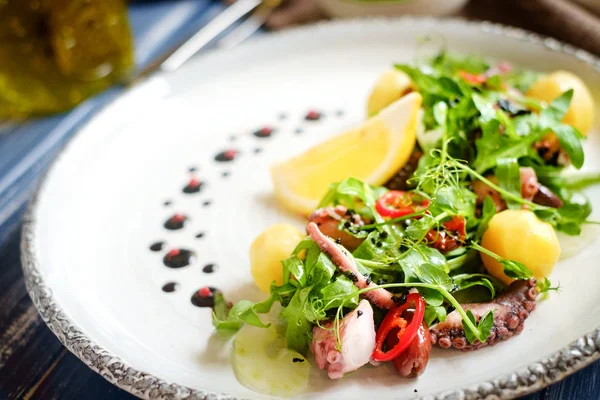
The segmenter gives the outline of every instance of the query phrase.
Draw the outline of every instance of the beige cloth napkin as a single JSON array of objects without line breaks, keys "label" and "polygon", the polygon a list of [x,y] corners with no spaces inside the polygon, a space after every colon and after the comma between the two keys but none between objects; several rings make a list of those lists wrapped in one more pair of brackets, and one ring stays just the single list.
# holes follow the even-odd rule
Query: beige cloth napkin
[{"label": "beige cloth napkin", "polygon": [[[482,19],[522,28],[561,40],[600,56],[600,16],[595,14],[590,10],[598,10],[597,4],[600,0],[576,0],[577,2],[566,0],[471,0],[463,9],[459,11],[457,15],[470,19]],[[326,18],[325,14],[321,11],[318,5],[318,0],[285,0],[283,5],[271,15],[267,22],[267,28],[278,29],[314,21]],[[586,4],[591,8],[587,9],[580,4]]]}]

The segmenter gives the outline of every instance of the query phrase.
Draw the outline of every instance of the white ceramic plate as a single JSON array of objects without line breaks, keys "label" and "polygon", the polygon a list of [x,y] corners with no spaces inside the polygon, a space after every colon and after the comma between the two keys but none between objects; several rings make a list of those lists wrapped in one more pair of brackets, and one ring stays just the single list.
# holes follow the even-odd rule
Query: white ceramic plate
[{"label": "white ceramic plate", "polygon": [[[267,166],[276,160],[284,159],[363,119],[366,96],[377,75],[397,61],[409,61],[443,42],[453,51],[511,60],[519,65],[541,70],[568,69],[580,75],[599,94],[598,61],[584,52],[517,30],[460,20],[408,19],[372,20],[329,23],[272,35],[231,51],[211,53],[172,75],[157,77],[128,93],[95,117],[67,147],[52,168],[32,204],[23,231],[23,261],[29,292],[45,321],[65,345],[93,369],[118,386],[144,398],[266,398],[239,385],[228,362],[228,344],[212,331],[210,309],[194,307],[189,300],[195,291],[204,286],[221,288],[231,300],[262,298],[254,288],[249,274],[248,249],[253,237],[273,222],[290,221],[302,227],[302,221],[282,211],[273,199]],[[330,381],[315,367],[307,398],[363,399],[376,393],[379,399],[509,397],[538,389],[599,358],[600,294],[599,248],[596,243],[558,265],[552,278],[562,284],[563,292],[540,304],[527,322],[523,334],[497,346],[473,352],[434,350],[427,372],[417,380],[402,380],[388,368],[365,367],[340,381]],[[163,265],[163,256],[172,248],[187,248],[196,254],[193,264],[174,270]],[[599,123],[586,144],[588,169],[600,169]],[[183,229],[168,231],[162,225],[176,211],[189,217]],[[184,194],[182,188],[193,174],[204,184],[200,193]],[[216,162],[215,155],[230,148],[239,152],[232,162]],[[266,124],[275,128],[270,138],[258,138],[252,133]],[[309,109],[321,110],[323,117],[316,122],[303,119]],[[428,34],[439,44],[417,48],[417,42]],[[168,282],[178,282],[177,290],[168,294],[160,289]],[[600,192],[590,191],[599,219]],[[163,251],[149,251],[150,244],[165,241]],[[202,272],[209,263],[217,267],[215,273]]]}]

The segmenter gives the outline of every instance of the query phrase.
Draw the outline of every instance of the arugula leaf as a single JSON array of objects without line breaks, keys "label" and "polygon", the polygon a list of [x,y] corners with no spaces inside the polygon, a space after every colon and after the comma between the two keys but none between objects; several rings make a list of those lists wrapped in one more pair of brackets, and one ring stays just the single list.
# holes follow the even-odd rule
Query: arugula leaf
[{"label": "arugula leaf", "polygon": [[[387,264],[392,260],[398,257],[399,254],[397,249],[402,239],[403,234],[398,226],[392,225],[387,231],[381,232],[376,230],[369,233],[367,237],[353,253],[353,257],[368,260],[379,261]],[[387,232],[393,232],[391,234]]]},{"label": "arugula leaf", "polygon": [[465,187],[450,185],[439,188],[435,193],[431,209],[436,209],[440,212],[447,212],[451,214],[460,214],[468,218],[473,218],[475,214],[476,195]]},{"label": "arugula leaf", "polygon": [[215,294],[214,298],[213,317],[213,324],[217,327],[221,322],[226,320],[229,314],[231,308],[225,299],[223,293],[219,291]]},{"label": "arugula leaf", "polygon": [[488,224],[491,219],[496,213],[496,207],[494,202],[490,196],[486,196],[484,200],[482,208],[482,212],[478,229],[476,235],[476,239],[480,241],[487,228]]},{"label": "arugula leaf", "polygon": [[499,122],[504,129],[504,132],[507,137],[513,140],[518,138],[517,132],[515,127],[512,121],[509,117],[503,110],[499,109],[500,110],[496,110],[496,117]]},{"label": "arugula leaf", "polygon": [[477,150],[477,156],[473,162],[473,166],[478,173],[482,173],[496,166],[497,160],[502,159],[513,158],[518,159],[528,155],[531,146],[536,138],[530,136],[514,138],[512,139],[499,133],[500,123],[496,118],[482,125],[482,137],[475,142]]},{"label": "arugula leaf", "polygon": [[549,127],[556,123],[560,123],[564,116],[567,112],[571,102],[573,95],[573,89],[569,89],[563,93],[558,97],[551,102],[548,106],[541,111],[540,116],[540,122],[542,126]]},{"label": "arugula leaf", "polygon": [[269,312],[276,299],[276,295],[272,293],[268,299],[257,304],[247,300],[242,300],[238,302],[227,312],[227,306],[222,295],[215,297],[215,312],[213,312],[213,326],[218,329],[237,330],[245,323],[258,327],[265,328],[270,324],[264,324],[258,316],[259,313],[264,314]]},{"label": "arugula leaf", "polygon": [[304,262],[299,259],[297,255],[293,255],[282,261],[282,263],[284,270],[293,275],[296,279],[302,286],[306,285],[306,278],[304,266]]},{"label": "arugula leaf", "polygon": [[467,72],[477,74],[485,72],[490,68],[489,63],[483,58],[471,55],[465,56],[459,56],[450,54],[445,51],[442,51],[432,58],[430,63],[432,68],[434,68],[439,74],[444,75],[448,74],[451,75],[455,74],[458,70],[463,70]]},{"label": "arugula leaf", "polygon": [[287,324],[286,333],[286,337],[287,347],[305,355],[307,355],[310,338],[310,334],[313,325],[307,317],[307,313],[312,316],[310,311],[308,297],[313,287],[307,287],[296,292],[294,296],[286,308],[281,312],[280,317],[285,320]]},{"label": "arugula leaf", "polygon": [[504,78],[504,81],[510,86],[514,87],[523,93],[527,92],[530,87],[538,80],[542,74],[538,72],[527,70],[518,70],[509,72]]},{"label": "arugula leaf", "polygon": [[573,165],[578,169],[582,167],[584,160],[584,155],[581,140],[583,137],[577,129],[570,125],[562,124],[561,121],[568,110],[573,96],[573,89],[569,89],[555,99],[545,108],[540,113],[539,123],[543,129],[553,131],[556,135],[562,148],[568,155]]},{"label": "arugula leaf", "polygon": [[336,184],[330,185],[330,189],[321,200],[318,206],[320,208],[332,205],[341,205],[354,210],[358,213],[378,222],[383,222],[383,218],[375,211],[375,201],[388,190],[383,187],[372,187],[364,182],[354,178],[349,178]]},{"label": "arugula leaf", "polygon": [[462,93],[456,90],[457,86],[448,82],[449,78],[440,79],[434,76],[428,74],[417,68],[407,65],[396,64],[395,68],[404,72],[410,77],[412,82],[416,85],[420,92],[429,95],[435,95],[443,99],[453,99]]},{"label": "arugula leaf", "polygon": [[542,210],[535,211],[537,217],[541,220],[549,223],[558,230],[575,237],[581,233],[581,225],[585,223],[592,212],[592,208],[591,204],[585,195],[576,192],[572,193],[567,190],[560,190],[560,196],[564,203],[562,207],[556,209]]},{"label": "arugula leaf", "polygon": [[579,169],[583,166],[584,160],[584,154],[581,142],[582,136],[578,130],[572,126],[564,124],[554,124],[550,127],[556,135],[562,148],[569,156],[571,162],[575,168]]},{"label": "arugula leaf", "polygon": [[576,174],[562,174],[563,169],[561,168],[544,166],[535,166],[536,174],[540,182],[546,186],[557,190],[561,189],[580,190],[592,185],[600,183],[600,172],[588,172],[586,173],[580,172]]},{"label": "arugula leaf", "polygon": [[320,252],[316,260],[312,265],[308,267],[308,275],[307,284],[316,288],[319,288],[326,285],[333,276],[337,269],[337,268],[329,258],[328,256],[321,252]]},{"label": "arugula leaf", "polygon": [[[447,117],[448,107],[446,103],[442,102],[438,102],[433,108],[434,117],[439,126],[445,129]],[[460,95],[460,90],[459,93]]]},{"label": "arugula leaf", "polygon": [[[324,307],[324,311],[341,306],[342,304],[347,307],[353,308],[357,306],[359,301],[358,289],[350,279],[343,275],[338,275],[332,283],[322,288],[320,292],[323,303],[328,306]],[[354,294],[354,296],[350,295]]]},{"label": "arugula leaf", "polygon": [[[497,160],[497,165],[495,171],[495,175],[498,180],[498,183],[500,187],[518,197],[518,198],[522,198],[521,193],[521,181],[519,164],[517,159],[513,158],[502,158]],[[510,198],[504,198],[509,208],[514,209],[521,209],[521,203]]]},{"label": "arugula leaf", "polygon": [[481,122],[486,123],[496,118],[496,112],[494,108],[493,103],[489,101],[479,94],[472,94],[472,100],[475,106],[481,115],[480,120]]},{"label": "arugula leaf", "polygon": [[499,75],[492,75],[486,80],[485,85],[486,87],[494,90],[503,91],[504,89],[502,79],[503,78]]}]

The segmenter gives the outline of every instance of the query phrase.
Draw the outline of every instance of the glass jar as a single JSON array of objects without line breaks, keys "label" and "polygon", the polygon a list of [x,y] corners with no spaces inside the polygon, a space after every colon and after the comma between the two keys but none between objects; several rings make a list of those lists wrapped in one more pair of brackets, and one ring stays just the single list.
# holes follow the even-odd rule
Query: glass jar
[{"label": "glass jar", "polygon": [[70,109],[92,95],[106,88],[129,72],[133,65],[132,39],[124,0],[0,0],[0,118],[16,118],[60,112]]}]

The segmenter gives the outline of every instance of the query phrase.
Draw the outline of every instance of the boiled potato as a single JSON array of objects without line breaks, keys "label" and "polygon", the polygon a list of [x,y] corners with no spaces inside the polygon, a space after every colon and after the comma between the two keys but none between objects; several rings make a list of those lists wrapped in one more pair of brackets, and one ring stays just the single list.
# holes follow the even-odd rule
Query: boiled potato
[{"label": "boiled potato", "polygon": [[[561,251],[559,242],[556,233],[551,225],[538,219],[533,212],[526,210],[505,210],[493,216],[482,239],[481,246],[505,259],[520,262],[530,269],[537,279],[549,276],[560,256]],[[485,266],[490,274],[508,284],[514,280],[504,274],[502,265],[493,258],[482,253],[482,258]]]},{"label": "boiled potato", "polygon": [[394,69],[386,72],[381,75],[375,85],[369,97],[367,105],[367,112],[368,116],[372,116],[403,96],[413,89],[411,80],[404,72]]},{"label": "boiled potato", "polygon": [[569,108],[563,119],[563,123],[571,125],[578,129],[582,134],[586,135],[592,126],[595,107],[594,101],[588,89],[585,84],[578,76],[566,71],[556,71],[543,77],[533,84],[526,95],[532,97],[548,102],[550,102],[564,92],[570,89],[574,89],[572,101]]},{"label": "boiled potato", "polygon": [[289,257],[296,246],[305,236],[302,232],[292,225],[286,224],[277,224],[269,227],[255,239],[251,246],[250,251],[251,272],[257,286],[264,292],[269,292],[271,283],[275,281],[278,285],[282,285],[282,266],[281,261]]}]

